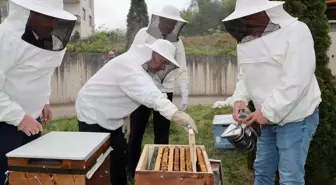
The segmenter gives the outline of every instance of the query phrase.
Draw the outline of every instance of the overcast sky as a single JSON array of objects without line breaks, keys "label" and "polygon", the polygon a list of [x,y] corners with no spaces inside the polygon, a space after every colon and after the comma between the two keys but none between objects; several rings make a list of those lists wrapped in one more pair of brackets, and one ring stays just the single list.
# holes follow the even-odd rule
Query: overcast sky
[{"label": "overcast sky", "polygon": [[[98,28],[98,26],[104,26],[104,27],[109,29],[113,29],[117,28],[126,29],[126,20],[127,16],[130,6],[130,0],[95,0],[95,20],[96,28]],[[191,0],[146,0],[148,11],[149,17],[153,9],[155,9],[161,8],[164,5],[169,4],[173,5],[180,9],[184,9],[188,7],[190,3]]]}]

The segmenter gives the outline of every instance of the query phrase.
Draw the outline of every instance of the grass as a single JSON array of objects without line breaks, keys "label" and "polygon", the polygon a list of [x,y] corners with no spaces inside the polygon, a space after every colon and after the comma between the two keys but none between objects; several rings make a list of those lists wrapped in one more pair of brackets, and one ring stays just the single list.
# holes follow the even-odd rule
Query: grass
[{"label": "grass", "polygon": [[[248,185],[252,184],[253,177],[252,172],[247,169],[247,161],[246,154],[231,151],[227,151],[219,150],[214,148],[212,125],[212,120],[215,114],[224,114],[231,113],[232,110],[227,108],[219,109],[214,109],[209,106],[200,106],[191,106],[188,108],[188,112],[195,121],[197,123],[199,132],[196,136],[196,144],[205,146],[209,158],[214,159],[218,159],[222,161],[222,163],[224,182],[225,185]],[[57,120],[52,124],[45,127],[44,132],[45,133],[52,131],[78,131],[77,120],[74,118],[67,119]],[[188,144],[188,136],[183,129],[176,125],[172,124],[170,134],[170,144]],[[143,142],[143,144],[152,144],[154,139],[153,138],[153,128],[151,122],[147,127]]]}]

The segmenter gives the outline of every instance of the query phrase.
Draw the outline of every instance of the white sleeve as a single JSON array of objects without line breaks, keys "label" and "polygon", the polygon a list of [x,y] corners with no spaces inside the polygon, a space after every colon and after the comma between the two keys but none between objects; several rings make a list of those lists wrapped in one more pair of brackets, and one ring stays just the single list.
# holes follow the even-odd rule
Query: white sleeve
[{"label": "white sleeve", "polygon": [[167,98],[167,95],[162,93],[156,86],[153,81],[148,75],[139,73],[137,74],[130,75],[123,79],[120,85],[123,92],[128,96],[138,102],[150,108],[152,108],[156,111],[160,112],[160,114],[169,120],[171,120],[172,115],[178,110],[176,106]]},{"label": "white sleeve", "polygon": [[180,39],[177,43],[176,59],[180,66],[181,67],[177,69],[177,82],[180,88],[182,98],[188,98],[189,94],[189,80],[187,66],[186,60],[185,49],[182,40]]},{"label": "white sleeve", "polygon": [[145,39],[146,33],[145,35],[146,31],[146,28],[141,28],[137,33],[134,38],[132,43],[130,47],[131,48],[137,45],[145,43]]},{"label": "white sleeve", "polygon": [[238,82],[236,83],[236,87],[234,92],[232,96],[231,97],[231,101],[229,101],[229,104],[233,107],[235,102],[237,101],[241,101],[245,103],[246,106],[250,100],[249,96],[244,83],[244,74],[242,72],[240,67],[239,66],[239,71],[237,75],[237,78]]},{"label": "white sleeve", "polygon": [[313,78],[316,64],[315,60],[316,62],[314,47],[314,42],[311,34],[308,27],[306,25],[302,30],[298,30],[290,37],[289,41],[285,60],[282,64],[283,69],[279,85],[273,91],[272,95],[263,102],[261,110],[263,115],[270,121],[276,124],[280,122],[288,115],[301,99],[307,92]]},{"label": "white sleeve", "polygon": [[[9,95],[4,92],[3,89],[6,79],[6,74],[8,70],[14,66],[17,61],[15,56],[18,56],[14,53],[16,52],[15,47],[9,46],[1,48],[0,53],[0,121],[9,124],[16,126],[18,126],[24,117],[25,113],[21,106],[15,102],[11,100]],[[0,41],[1,44],[4,41]]]},{"label": "white sleeve", "polygon": [[49,78],[48,86],[49,84],[48,94],[46,102],[46,104],[50,104],[51,90],[52,92],[51,81],[53,76],[55,72],[55,69],[54,69]]}]

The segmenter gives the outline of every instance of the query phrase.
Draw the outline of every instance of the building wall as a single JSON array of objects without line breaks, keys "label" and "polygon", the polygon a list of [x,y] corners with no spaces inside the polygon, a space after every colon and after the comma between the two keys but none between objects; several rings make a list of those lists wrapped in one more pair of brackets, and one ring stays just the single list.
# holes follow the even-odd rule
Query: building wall
[{"label": "building wall", "polygon": [[[80,15],[82,19],[81,22],[81,37],[86,37],[91,36],[94,30],[94,17],[95,19],[94,12],[94,0],[81,0],[80,6],[82,7],[80,9],[81,13]],[[85,9],[85,14],[84,12]]]},{"label": "building wall", "polygon": [[330,21],[330,30],[329,34],[331,39],[331,43],[330,47],[328,51],[328,55],[330,60],[329,62],[329,66],[331,70],[333,75],[336,75],[336,21]]},{"label": "building wall", "polygon": [[64,10],[72,13],[72,14],[81,16],[81,14],[80,3],[66,3],[65,5],[64,3],[64,8],[63,8]]},{"label": "building wall", "polygon": [[0,16],[1,18],[0,23],[4,21],[4,19],[6,19],[8,15],[8,7],[9,5],[8,0],[0,0]]},{"label": "building wall", "polygon": [[[191,95],[231,95],[235,89],[237,69],[236,57],[232,56],[214,56],[192,55],[187,55],[187,62],[189,78],[190,82],[189,93]],[[73,53],[68,52],[65,56],[62,65],[56,69],[52,79],[52,90],[50,102],[53,104],[66,104],[75,102],[78,92],[80,89],[92,75],[96,73],[103,65],[105,58],[105,54]],[[175,94],[179,95],[180,93],[178,86],[176,86]]]},{"label": "building wall", "polygon": [[[71,12],[72,14],[80,16],[81,19],[79,24],[76,24],[75,28],[74,29],[73,34],[77,31],[79,32],[81,37],[84,38],[90,36],[91,36],[94,31],[94,21],[95,17],[94,10],[94,0],[80,0],[80,2],[78,3],[65,3],[64,5],[64,9],[67,11]],[[91,20],[90,22],[90,18],[91,16]]]}]

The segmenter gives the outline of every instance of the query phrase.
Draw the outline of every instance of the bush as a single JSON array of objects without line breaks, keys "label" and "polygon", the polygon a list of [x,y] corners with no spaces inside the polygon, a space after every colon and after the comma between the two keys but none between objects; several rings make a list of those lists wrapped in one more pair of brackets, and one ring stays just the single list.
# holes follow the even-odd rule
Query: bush
[{"label": "bush", "polygon": [[80,52],[101,53],[105,53],[111,50],[115,52],[117,55],[124,52],[125,45],[126,41],[126,35],[124,31],[116,29],[118,30],[107,31],[103,31],[97,32],[91,36],[87,38],[79,40],[77,35],[76,37],[74,33],[74,35],[72,39],[72,42],[67,45],[67,51],[74,52]]}]

